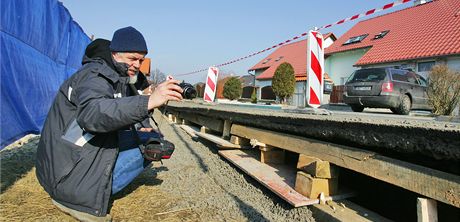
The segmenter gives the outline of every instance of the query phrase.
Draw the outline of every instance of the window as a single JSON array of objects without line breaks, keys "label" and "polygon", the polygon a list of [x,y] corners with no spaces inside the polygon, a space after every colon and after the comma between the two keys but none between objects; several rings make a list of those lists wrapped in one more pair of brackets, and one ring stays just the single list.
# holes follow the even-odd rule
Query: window
[{"label": "window", "polygon": [[383,38],[389,31],[390,30],[386,30],[379,33],[380,34],[375,35],[373,39],[374,39],[374,40]]},{"label": "window", "polygon": [[274,61],[276,62],[282,59],[283,58],[285,57],[281,56],[279,57]]},{"label": "window", "polygon": [[416,74],[413,72],[410,71],[406,73],[407,78],[408,82],[412,83],[413,84],[419,85]]},{"label": "window", "polygon": [[430,61],[428,62],[419,62],[418,65],[418,72],[426,72],[431,71],[432,67],[435,65],[435,61]]},{"label": "window", "polygon": [[378,82],[385,79],[386,75],[385,69],[383,68],[371,68],[367,69],[363,69],[355,71],[350,77],[348,81],[348,83],[357,82]]},{"label": "window", "polygon": [[353,44],[354,43],[358,43],[360,42],[368,36],[368,34],[363,34],[363,35],[352,37],[346,41],[343,45]]},{"label": "window", "polygon": [[421,86],[425,86],[426,87],[428,85],[427,82],[422,76],[418,75],[417,76],[418,80]]},{"label": "window", "polygon": [[406,75],[406,72],[399,70],[392,70],[391,73],[392,74],[392,78],[394,81],[409,82],[408,75]]},{"label": "window", "polygon": [[264,64],[265,64],[271,60],[271,58],[268,58],[261,63]]}]

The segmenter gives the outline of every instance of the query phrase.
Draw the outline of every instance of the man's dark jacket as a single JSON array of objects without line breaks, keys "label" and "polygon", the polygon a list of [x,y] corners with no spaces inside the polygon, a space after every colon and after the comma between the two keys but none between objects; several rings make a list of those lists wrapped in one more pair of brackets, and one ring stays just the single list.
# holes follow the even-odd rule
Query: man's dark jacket
[{"label": "man's dark jacket", "polygon": [[98,216],[106,216],[111,193],[112,179],[112,172],[118,153],[118,130],[131,126],[148,118],[149,112],[147,108],[149,96],[129,96],[128,85],[129,78],[117,71],[112,62],[109,52],[104,48],[104,56],[89,55],[84,58],[82,68],[64,82],[60,88],[49,112],[42,131],[37,153],[36,171],[39,182],[55,201],[73,209],[89,213]]}]

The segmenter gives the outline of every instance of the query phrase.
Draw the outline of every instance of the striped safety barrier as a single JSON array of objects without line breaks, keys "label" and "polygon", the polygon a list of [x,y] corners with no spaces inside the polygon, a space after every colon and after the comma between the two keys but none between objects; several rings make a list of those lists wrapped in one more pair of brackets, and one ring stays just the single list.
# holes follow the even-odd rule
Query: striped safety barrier
[{"label": "striped safety barrier", "polygon": [[216,67],[209,67],[208,72],[205,89],[204,96],[204,101],[209,102],[214,102],[216,91],[217,82],[219,71],[220,70]]},{"label": "striped safety barrier", "polygon": [[307,103],[310,107],[317,108],[321,105],[323,95],[324,69],[324,58],[323,37],[319,31],[309,31],[307,39],[307,76],[306,87]]}]

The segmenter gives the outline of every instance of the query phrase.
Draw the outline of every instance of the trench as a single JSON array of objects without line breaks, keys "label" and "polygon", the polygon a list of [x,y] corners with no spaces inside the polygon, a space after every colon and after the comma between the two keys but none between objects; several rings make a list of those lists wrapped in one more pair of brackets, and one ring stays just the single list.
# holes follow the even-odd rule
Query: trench
[{"label": "trench", "polygon": [[[258,111],[252,112],[205,107],[206,109],[186,107],[188,105],[180,104],[184,107],[175,107],[169,110],[179,113],[184,112],[191,114],[203,116],[219,120],[225,119],[237,124],[300,136],[360,149],[372,151],[383,156],[426,167],[451,174],[456,176],[460,175],[458,143],[460,144],[459,124],[411,120],[382,120],[364,119],[364,117],[350,117],[296,116],[290,114]],[[424,196],[397,186],[345,168],[340,168],[339,187],[346,187],[358,193],[355,197],[346,199],[356,204],[379,214],[391,220],[398,221],[417,221],[417,198],[424,198]],[[460,209],[437,200],[438,221],[460,221]],[[289,152],[284,162],[295,168],[298,158],[298,154]],[[313,130],[307,126],[316,126]]]}]

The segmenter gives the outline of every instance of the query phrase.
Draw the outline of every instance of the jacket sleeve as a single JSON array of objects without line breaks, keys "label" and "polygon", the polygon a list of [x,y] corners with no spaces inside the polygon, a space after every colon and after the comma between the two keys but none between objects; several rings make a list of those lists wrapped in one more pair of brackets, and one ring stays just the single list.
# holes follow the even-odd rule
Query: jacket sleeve
[{"label": "jacket sleeve", "polygon": [[153,128],[151,124],[150,123],[150,119],[148,118],[146,119],[145,119],[139,124],[140,128]]},{"label": "jacket sleeve", "polygon": [[77,123],[86,131],[92,133],[104,133],[114,131],[136,123],[142,121],[148,117],[148,103],[149,97],[140,95],[138,96],[115,98],[113,86],[110,81],[101,76],[91,75],[91,76],[80,82],[75,90],[75,97],[77,108]]}]

